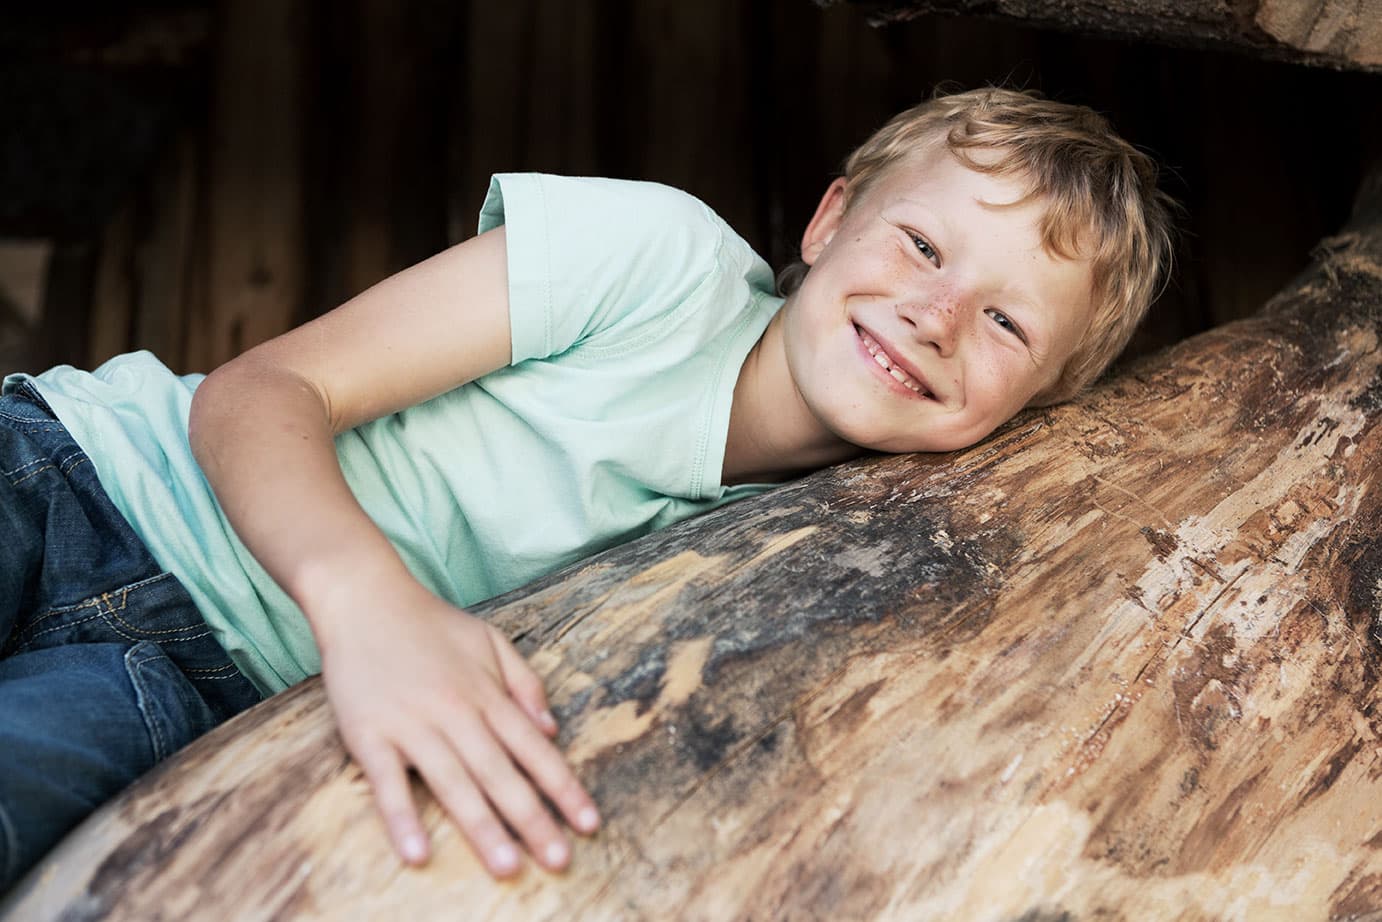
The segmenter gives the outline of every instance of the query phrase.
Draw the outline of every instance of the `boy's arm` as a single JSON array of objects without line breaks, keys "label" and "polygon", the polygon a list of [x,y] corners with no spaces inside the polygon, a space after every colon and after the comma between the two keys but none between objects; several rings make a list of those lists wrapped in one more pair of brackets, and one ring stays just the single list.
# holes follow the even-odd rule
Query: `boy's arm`
[{"label": "boy's arm", "polygon": [[429,847],[407,784],[408,769],[418,771],[495,874],[516,871],[519,859],[500,815],[546,866],[562,868],[570,855],[566,841],[537,796],[534,783],[578,830],[589,833],[599,822],[593,803],[549,738],[556,733],[540,680],[503,635],[432,594],[413,578],[390,543],[359,506],[343,477],[332,440],[337,433],[430,398],[509,363],[510,351],[505,234],[501,227],[447,250],[376,285],[330,313],[249,351],[210,374],[195,391],[188,431],[192,448],[236,532],[264,567],[305,612],[321,650],[324,680],[344,742],[366,773],[398,853],[411,863],[425,861]]}]

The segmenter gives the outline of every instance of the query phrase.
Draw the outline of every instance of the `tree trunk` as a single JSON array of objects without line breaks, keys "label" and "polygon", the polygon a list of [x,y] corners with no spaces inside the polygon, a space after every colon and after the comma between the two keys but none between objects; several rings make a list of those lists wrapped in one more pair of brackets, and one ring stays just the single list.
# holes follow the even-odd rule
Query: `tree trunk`
[{"label": "tree trunk", "polygon": [[1254,318],[1219,328],[1133,367],[1073,405],[1025,414],[985,443],[956,455],[879,457],[840,467],[626,545],[479,608],[527,648],[548,683],[569,755],[601,805],[607,824],[559,878],[529,868],[516,884],[495,885],[430,799],[425,813],[438,847],[426,870],[399,870],[360,774],[339,746],[319,681],[313,679],[235,719],[136,784],[67,840],[12,897],[15,917],[120,918],[471,918],[1230,919],[1357,917],[1382,907],[1382,771],[1376,628],[1382,589],[1382,170],[1375,172],[1348,230],[1320,245],[1316,264]]},{"label": "tree trunk", "polygon": [[[1345,69],[1382,71],[1382,8],[1373,0],[1131,0],[849,0],[872,9],[877,22],[895,21],[933,13],[993,16],[1074,31],[1102,33],[1177,44],[1213,45],[1248,50],[1260,56]],[[824,7],[841,0],[815,0]]]}]

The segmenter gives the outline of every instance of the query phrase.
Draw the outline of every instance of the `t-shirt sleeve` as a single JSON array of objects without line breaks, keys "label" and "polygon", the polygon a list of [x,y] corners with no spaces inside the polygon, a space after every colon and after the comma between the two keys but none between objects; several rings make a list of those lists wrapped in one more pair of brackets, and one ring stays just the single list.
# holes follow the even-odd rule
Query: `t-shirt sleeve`
[{"label": "t-shirt sleeve", "polygon": [[646,182],[533,174],[495,174],[480,214],[479,232],[505,225],[513,364],[558,354],[586,341],[618,342],[620,338],[676,322],[677,308],[715,271],[726,230],[721,220],[694,196],[668,186]]}]

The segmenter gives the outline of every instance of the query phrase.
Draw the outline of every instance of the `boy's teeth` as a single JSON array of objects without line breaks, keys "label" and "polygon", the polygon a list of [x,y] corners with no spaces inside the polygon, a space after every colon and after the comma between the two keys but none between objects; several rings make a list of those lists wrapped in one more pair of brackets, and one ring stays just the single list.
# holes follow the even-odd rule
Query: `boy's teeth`
[{"label": "boy's teeth", "polygon": [[859,334],[867,349],[881,367],[889,372],[893,378],[915,392],[920,393],[922,388],[917,381],[895,366],[891,360],[876,341],[860,328]]}]

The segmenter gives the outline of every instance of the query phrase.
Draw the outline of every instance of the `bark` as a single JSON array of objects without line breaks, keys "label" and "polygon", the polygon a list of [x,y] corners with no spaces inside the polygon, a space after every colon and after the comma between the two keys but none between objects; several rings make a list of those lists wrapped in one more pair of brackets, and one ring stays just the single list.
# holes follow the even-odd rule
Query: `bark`
[{"label": "bark", "polygon": [[[1261,56],[1346,69],[1382,72],[1382,5],[1373,0],[1115,0],[849,0],[870,8],[877,22],[895,21],[933,13],[993,16],[1071,31],[1101,33],[1176,44],[1223,46],[1247,51]],[[825,7],[841,0],[815,0]]]},{"label": "bark", "polygon": [[528,650],[548,682],[568,753],[603,808],[607,828],[577,847],[572,871],[558,878],[530,869],[513,885],[491,882],[433,801],[425,809],[438,849],[429,868],[402,872],[392,857],[365,784],[337,742],[319,681],[309,681],[232,721],[138,783],[74,834],[11,897],[12,918],[442,918],[570,918],[1173,919],[1352,918],[1382,909],[1382,772],[1377,625],[1382,599],[1382,174],[1377,171],[1347,231],[1320,244],[1315,264],[1253,318],[1208,332],[1133,367],[1075,404],[1023,415],[984,444],[956,455],[880,457],[842,466],[625,546],[480,607]]}]

